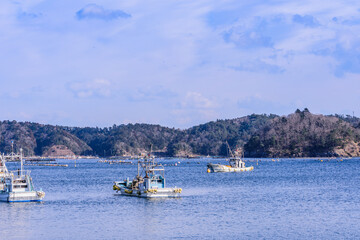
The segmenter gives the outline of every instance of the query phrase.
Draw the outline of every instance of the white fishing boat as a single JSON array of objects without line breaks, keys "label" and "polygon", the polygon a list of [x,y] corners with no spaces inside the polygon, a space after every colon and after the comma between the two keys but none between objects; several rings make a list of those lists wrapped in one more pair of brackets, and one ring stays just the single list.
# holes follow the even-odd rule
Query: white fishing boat
[{"label": "white fishing boat", "polygon": [[245,163],[246,162],[242,161],[241,157],[234,156],[234,155],[231,150],[229,145],[226,141],[228,149],[228,150],[231,156],[228,160],[229,164],[225,165],[224,164],[220,164],[208,163],[207,166],[208,167],[207,172],[240,172],[251,171],[255,168],[253,166],[247,167],[246,168]]},{"label": "white fishing boat", "polygon": [[34,187],[32,179],[30,175],[30,170],[24,170],[23,167],[22,149],[20,149],[20,154],[16,155],[12,154],[12,157],[16,157],[20,159],[21,164],[21,168],[16,171],[8,171],[6,164],[6,156],[3,154],[0,155],[0,201],[9,202],[33,202],[42,201],[45,195],[44,191],[36,191]]},{"label": "white fishing boat", "polygon": [[164,171],[165,171],[163,166],[155,161],[155,158],[145,158],[138,161],[138,173],[136,177],[132,180],[128,178],[123,181],[118,181],[114,182],[113,188],[116,192],[126,196],[132,196],[144,198],[160,198],[179,197],[183,189],[177,187],[171,188],[167,188],[165,183]]}]

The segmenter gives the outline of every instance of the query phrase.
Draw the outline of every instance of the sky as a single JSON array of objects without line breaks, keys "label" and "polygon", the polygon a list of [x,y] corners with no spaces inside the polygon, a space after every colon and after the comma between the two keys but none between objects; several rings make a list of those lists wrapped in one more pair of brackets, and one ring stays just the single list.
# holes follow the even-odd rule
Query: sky
[{"label": "sky", "polygon": [[286,115],[307,107],[311,112],[319,114],[344,114],[360,116],[360,1],[334,0],[323,1],[313,0],[255,0],[251,1],[235,0],[133,0],[129,1],[97,0],[0,0],[0,120],[28,121],[54,125],[103,127],[131,123],[148,123],[183,129],[210,121],[240,117],[254,113]]}]

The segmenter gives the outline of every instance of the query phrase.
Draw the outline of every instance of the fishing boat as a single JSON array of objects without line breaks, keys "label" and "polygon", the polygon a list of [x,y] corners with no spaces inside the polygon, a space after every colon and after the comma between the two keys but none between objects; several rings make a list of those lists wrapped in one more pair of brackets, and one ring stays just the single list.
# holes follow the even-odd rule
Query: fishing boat
[{"label": "fishing boat", "polygon": [[136,177],[132,181],[128,178],[123,181],[118,181],[114,182],[113,188],[116,192],[126,196],[132,196],[144,198],[172,198],[179,197],[183,189],[175,187],[173,188],[167,188],[165,183],[166,183],[164,175],[164,167],[160,164],[156,162],[154,157],[146,157],[146,158],[138,160],[138,172]]},{"label": "fishing boat", "polygon": [[42,191],[36,191],[34,187],[32,179],[30,175],[30,170],[24,170],[23,167],[22,149],[20,149],[20,154],[16,155],[12,154],[12,156],[19,157],[21,164],[21,168],[16,171],[8,171],[6,164],[6,156],[3,154],[0,155],[0,201],[7,202],[35,202],[42,201],[46,194]]},{"label": "fishing boat", "polygon": [[234,155],[231,150],[229,144],[226,142],[228,149],[229,152],[231,156],[228,160],[229,164],[228,165],[220,164],[208,163],[207,166],[207,172],[211,173],[212,172],[240,172],[251,171],[255,168],[253,166],[247,167],[246,168],[245,164],[244,160],[243,162],[241,157],[235,156]]}]

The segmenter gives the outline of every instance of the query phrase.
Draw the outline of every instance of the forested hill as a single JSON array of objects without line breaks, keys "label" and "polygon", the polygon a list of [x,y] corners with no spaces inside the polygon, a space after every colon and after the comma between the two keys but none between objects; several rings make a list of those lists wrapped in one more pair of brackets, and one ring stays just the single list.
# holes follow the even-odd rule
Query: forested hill
[{"label": "forested hill", "polygon": [[298,110],[293,114],[291,114],[286,117],[278,117],[267,123],[268,124],[256,132],[245,145],[246,155],[250,157],[280,157],[284,156],[295,157],[324,156],[359,156],[360,130],[359,119],[351,117],[331,116],[316,115],[312,114],[306,109],[303,111]]},{"label": "forested hill", "polygon": [[0,151],[8,153],[11,149],[11,140],[15,141],[14,145],[16,152],[21,146],[24,150],[25,155],[41,155],[46,156],[69,155],[126,156],[144,154],[149,151],[151,146],[156,155],[165,156],[193,156],[200,155],[227,156],[226,141],[228,142],[232,150],[239,154],[244,151],[246,157],[304,157],[327,156],[360,156],[360,119],[355,117],[338,115],[326,116],[312,114],[306,109],[286,116],[268,115],[264,114],[260,115],[255,114],[235,119],[213,121],[184,130],[164,127],[159,125],[141,124],[131,124],[108,127],[107,128],[87,127],[83,128],[46,125],[36,123],[9,121],[0,122]]},{"label": "forested hill", "polygon": [[[48,125],[44,125],[36,123],[9,121],[0,122],[0,152],[5,153],[9,153],[11,150],[11,141],[14,141],[14,150],[15,152],[19,151],[19,147],[24,149],[24,155],[28,156],[37,155],[51,155],[54,150],[57,145],[62,149],[65,148],[70,153],[78,155],[83,154],[88,154],[92,152],[92,149],[83,141],[69,132],[63,129],[63,127]],[[61,151],[66,153],[67,151]]]}]

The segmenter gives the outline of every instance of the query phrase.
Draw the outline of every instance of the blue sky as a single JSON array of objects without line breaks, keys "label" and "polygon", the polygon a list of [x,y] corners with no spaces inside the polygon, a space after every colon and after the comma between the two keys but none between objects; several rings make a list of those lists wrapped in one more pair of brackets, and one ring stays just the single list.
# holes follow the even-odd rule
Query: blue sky
[{"label": "blue sky", "polygon": [[242,1],[238,0],[214,1],[151,0],[143,1],[24,0],[1,0],[0,5],[0,92],[1,120],[33,121],[43,123],[74,126],[108,126],[126,123],[153,123],[171,127],[184,128],[213,120],[234,118],[254,113],[271,113],[285,115],[306,107],[313,113],[329,114],[336,113],[360,116],[360,3],[356,1],[316,1],[312,0],[290,1],[273,0],[265,1]]}]

